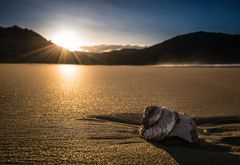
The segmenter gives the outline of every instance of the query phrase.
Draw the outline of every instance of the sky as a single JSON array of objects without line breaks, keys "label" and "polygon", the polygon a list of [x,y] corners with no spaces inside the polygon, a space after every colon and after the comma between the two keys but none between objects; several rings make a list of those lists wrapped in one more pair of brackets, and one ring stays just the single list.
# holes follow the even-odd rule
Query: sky
[{"label": "sky", "polygon": [[108,44],[119,45],[139,45],[148,46],[156,44],[180,34],[198,31],[223,32],[233,34],[240,33],[240,1],[226,0],[166,0],[0,0],[0,26],[9,26],[16,25],[34,30],[49,40],[52,40],[63,31],[70,31],[77,39],[75,44],[82,45]]}]

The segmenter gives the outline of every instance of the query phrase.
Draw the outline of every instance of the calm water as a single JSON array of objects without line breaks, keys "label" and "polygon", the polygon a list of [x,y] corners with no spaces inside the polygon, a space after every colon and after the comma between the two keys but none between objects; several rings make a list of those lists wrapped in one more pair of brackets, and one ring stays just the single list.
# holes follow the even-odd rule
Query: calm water
[{"label": "calm water", "polygon": [[[26,162],[46,160],[56,162],[55,158],[60,156],[63,160],[68,159],[75,160],[72,156],[79,150],[78,156],[87,157],[88,151],[79,151],[82,147],[83,134],[87,130],[76,121],[83,116],[88,115],[119,113],[142,113],[144,106],[150,104],[162,105],[197,117],[202,116],[223,116],[236,115],[240,114],[240,68],[166,68],[150,66],[90,66],[62,65],[0,64],[0,135],[1,159],[2,162],[11,162],[26,163]],[[64,152],[60,149],[64,146]],[[84,146],[89,142],[85,141]],[[90,149],[86,146],[84,149]],[[82,156],[80,153],[86,153]]]}]

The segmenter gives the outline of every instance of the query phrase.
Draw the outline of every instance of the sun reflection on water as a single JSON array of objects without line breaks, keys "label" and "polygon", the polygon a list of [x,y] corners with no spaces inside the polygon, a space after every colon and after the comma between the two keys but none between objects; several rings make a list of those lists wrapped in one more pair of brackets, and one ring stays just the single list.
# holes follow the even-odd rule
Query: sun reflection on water
[{"label": "sun reflection on water", "polygon": [[75,65],[59,65],[57,69],[60,75],[62,82],[63,80],[64,85],[73,85],[78,78],[79,78],[80,74],[80,67]]}]

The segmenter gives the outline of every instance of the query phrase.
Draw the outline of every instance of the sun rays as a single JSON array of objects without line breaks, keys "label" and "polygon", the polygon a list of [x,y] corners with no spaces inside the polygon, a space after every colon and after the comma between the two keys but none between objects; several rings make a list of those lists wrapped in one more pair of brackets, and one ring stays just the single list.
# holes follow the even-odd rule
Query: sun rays
[{"label": "sun rays", "polygon": [[74,52],[72,52],[62,47],[56,46],[56,45],[52,43],[43,47],[35,49],[32,51],[24,53],[18,56],[18,60],[24,60],[25,62],[29,62],[34,63],[32,62],[41,63],[50,63],[69,64],[82,64],[81,54]]}]

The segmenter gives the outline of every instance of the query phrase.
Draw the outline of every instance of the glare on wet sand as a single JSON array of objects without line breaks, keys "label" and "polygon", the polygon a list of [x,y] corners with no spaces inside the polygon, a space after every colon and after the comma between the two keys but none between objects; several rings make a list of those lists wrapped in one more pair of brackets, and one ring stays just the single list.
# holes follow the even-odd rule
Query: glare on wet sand
[{"label": "glare on wet sand", "polygon": [[[169,151],[155,146],[139,138],[137,134],[138,125],[136,124],[142,112],[145,105],[150,104],[162,105],[178,111],[186,113],[194,117],[227,116],[239,115],[240,99],[240,68],[161,68],[150,66],[89,66],[67,65],[39,65],[1,64],[0,69],[0,143],[1,148],[0,163],[39,163],[102,164],[112,163],[135,164],[143,163],[160,164],[175,164],[182,160]],[[192,156],[197,154],[202,159],[208,155],[214,157],[219,153],[206,151],[190,150],[183,150]],[[227,160],[235,160],[230,154],[219,154]],[[129,122],[113,122],[121,119]]]}]

